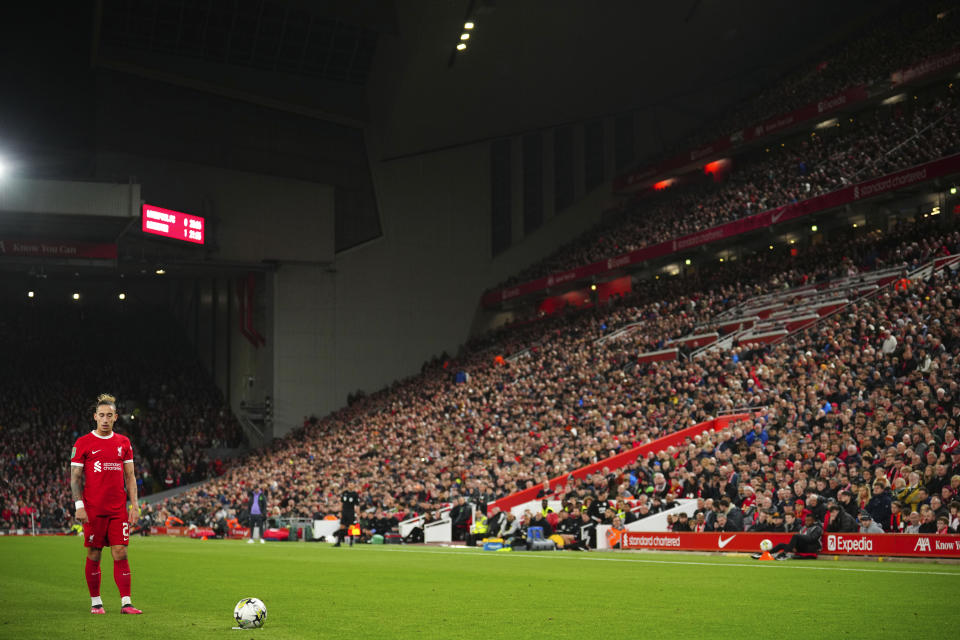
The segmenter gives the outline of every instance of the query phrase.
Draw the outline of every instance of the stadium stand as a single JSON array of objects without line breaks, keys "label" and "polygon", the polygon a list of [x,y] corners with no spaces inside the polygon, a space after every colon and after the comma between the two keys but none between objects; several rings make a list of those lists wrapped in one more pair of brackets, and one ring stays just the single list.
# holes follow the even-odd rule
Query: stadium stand
[{"label": "stadium stand", "polygon": [[[270,490],[274,518],[338,514],[340,489],[352,481],[361,485],[361,511],[374,518],[428,514],[461,498],[482,505],[721,413],[759,407],[754,421],[622,469],[565,484],[560,496],[572,510],[605,500],[627,500],[615,508],[645,515],[659,511],[670,497],[728,498],[750,518],[758,517],[754,504],[786,509],[788,500],[807,499],[815,477],[828,469],[837,486],[857,493],[879,468],[890,482],[917,469],[930,476],[927,487],[952,502],[955,493],[934,484],[960,471],[948,448],[958,419],[956,361],[960,346],[956,313],[960,292],[956,268],[931,269],[904,291],[870,281],[866,263],[915,272],[936,257],[960,253],[960,237],[955,228],[943,233],[924,220],[880,237],[870,235],[816,247],[792,259],[764,254],[706,277],[658,283],[610,306],[553,316],[479,340],[457,359],[427,363],[422,374],[360,399],[335,414],[314,421],[211,482],[161,504],[162,513],[241,514],[247,486],[264,483]],[[687,360],[639,364],[639,355],[711,323],[720,311],[746,308],[760,296],[806,282],[839,279],[838,287],[860,272],[871,294],[848,303],[842,310],[776,344],[741,343]],[[639,322],[643,325],[618,340],[601,340],[618,328]],[[899,348],[879,356],[889,335],[897,336]],[[825,475],[824,502],[836,489]],[[892,454],[883,446],[887,434],[896,441]],[[602,508],[596,517],[609,523],[610,515]],[[853,458],[872,460],[870,465],[853,464]],[[744,481],[730,484],[734,472]]]},{"label": "stadium stand", "polygon": [[[562,501],[569,516],[525,515],[521,524],[551,530],[576,517],[607,523],[658,513],[679,496],[703,501],[690,528],[711,531],[721,508],[732,525],[755,530],[802,521],[805,509],[826,520],[831,499],[856,519],[866,510],[886,531],[904,529],[915,511],[923,522],[942,514],[956,530],[960,479],[960,387],[960,280],[954,256],[960,252],[958,216],[902,222],[888,231],[847,231],[793,253],[759,252],[710,270],[637,283],[632,292],[607,304],[519,322],[471,341],[458,355],[426,362],[420,374],[369,394],[328,416],[308,419],[302,427],[236,463],[219,466],[205,457],[205,448],[240,444],[240,429],[183,341],[143,339],[155,319],[56,317],[28,312],[0,318],[0,342],[9,363],[0,373],[0,473],[0,527],[28,527],[31,514],[53,529],[70,523],[65,454],[84,427],[89,401],[105,388],[117,393],[126,420],[120,429],[133,439],[144,492],[207,478],[204,483],[147,510],[153,520],[210,526],[243,517],[250,487],[267,487],[270,519],[322,517],[340,512],[339,493],[356,484],[364,528],[385,531],[412,514],[433,516],[453,506],[461,520],[465,502],[482,507],[519,490],[534,489]],[[626,211],[510,280],[519,281],[600,259],[960,151],[956,90],[942,85],[917,92],[917,99],[864,112],[832,129],[738,156],[722,181],[704,177],[629,204]],[[726,132],[852,85],[869,83],[955,44],[957,11],[932,1],[903,13],[763,94],[709,131]],[[558,484],[569,472],[719,415],[745,411],[752,418],[634,463]],[[672,358],[657,361],[643,356],[666,350]],[[905,46],[877,47],[896,38]]]},{"label": "stadium stand", "polygon": [[[856,86],[865,86],[874,89],[888,85],[894,71],[915,65],[938,53],[949,51],[956,45],[960,15],[951,2],[932,1],[898,6],[887,18],[846,39],[832,50],[822,52],[810,63],[771,84],[770,88],[730,109],[728,113],[689,135],[670,150],[677,151],[696,148],[717,138],[790,112],[800,107]],[[888,46],[895,41],[898,46]]]},{"label": "stadium stand", "polygon": [[136,309],[136,303],[129,300],[122,311],[93,314],[74,307],[29,302],[0,320],[0,343],[6,363],[0,372],[0,505],[0,525],[5,529],[30,528],[32,512],[37,527],[59,529],[71,524],[68,463],[70,451],[77,437],[92,427],[92,404],[98,393],[109,390],[119,397],[122,417],[116,429],[133,439],[139,495],[203,479],[217,472],[222,463],[208,459],[204,452],[211,447],[236,447],[244,442],[239,427],[224,406],[219,392],[197,362],[189,346],[156,309]]},{"label": "stadium stand", "polygon": [[824,194],[852,183],[887,174],[960,151],[957,92],[952,86],[923,95],[925,99],[882,107],[837,124],[835,130],[796,137],[735,160],[729,173],[719,183],[710,176],[697,176],[688,184],[630,203],[624,212],[610,216],[595,228],[502,284],[506,286],[621,255],[640,248],[714,227],[729,221]]}]

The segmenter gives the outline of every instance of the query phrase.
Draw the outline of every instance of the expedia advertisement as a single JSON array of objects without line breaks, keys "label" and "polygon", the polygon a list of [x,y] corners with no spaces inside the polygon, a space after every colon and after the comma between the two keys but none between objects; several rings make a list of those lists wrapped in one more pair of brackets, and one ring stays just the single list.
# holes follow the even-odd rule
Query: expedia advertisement
[{"label": "expedia advertisement", "polygon": [[[960,535],[881,534],[829,533],[823,536],[821,553],[829,555],[858,555],[960,558]],[[733,532],[695,533],[645,532],[628,532],[623,536],[622,549],[652,549],[682,551],[700,551],[759,552],[760,541],[766,538],[774,544],[789,542],[791,535],[781,533],[755,533]]]}]

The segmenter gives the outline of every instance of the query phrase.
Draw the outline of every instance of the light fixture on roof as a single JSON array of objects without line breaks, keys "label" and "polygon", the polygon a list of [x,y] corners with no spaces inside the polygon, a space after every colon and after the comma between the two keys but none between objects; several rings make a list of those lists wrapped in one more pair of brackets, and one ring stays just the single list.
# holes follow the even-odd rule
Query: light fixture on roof
[{"label": "light fixture on roof", "polygon": [[475,23],[471,21],[465,22],[464,29],[469,30],[473,29],[475,27]]},{"label": "light fixture on roof", "polygon": [[461,34],[460,39],[463,41],[469,40],[470,36],[470,34],[465,32]]},{"label": "light fixture on roof", "polygon": [[34,298],[35,296],[35,292],[31,290],[27,294],[28,298]]},{"label": "light fixture on roof", "polygon": [[155,272],[157,276],[158,275],[163,275],[166,273],[165,269],[161,268],[157,268]]},{"label": "light fixture on roof", "polygon": [[812,225],[811,227],[811,231],[813,232],[817,232],[818,230],[818,226],[816,225]]},{"label": "light fixture on roof", "polygon": [[118,294],[118,299],[122,301],[126,299],[126,297],[125,293],[122,292]]},{"label": "light fixture on roof", "polygon": [[685,258],[685,265],[689,266],[690,264],[691,266],[691,259],[687,258],[686,260]]},{"label": "light fixture on roof", "polygon": [[467,45],[466,44],[461,42],[461,43],[458,44],[456,48],[458,51],[462,51],[466,49],[467,47]]},{"label": "light fixture on roof", "polygon": [[74,294],[73,292],[72,299],[76,301],[80,299],[80,294],[79,292],[75,292]]}]

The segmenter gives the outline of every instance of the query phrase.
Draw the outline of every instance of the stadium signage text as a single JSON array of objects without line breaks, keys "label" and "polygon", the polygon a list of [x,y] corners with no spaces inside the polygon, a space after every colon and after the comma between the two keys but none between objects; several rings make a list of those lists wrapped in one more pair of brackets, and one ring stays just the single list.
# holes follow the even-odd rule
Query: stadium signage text
[{"label": "stadium signage text", "polygon": [[18,240],[0,239],[0,256],[62,258],[107,259],[117,259],[117,245],[101,243],[65,242],[56,241]]},{"label": "stadium signage text", "polygon": [[[836,555],[902,556],[960,558],[960,536],[951,535],[883,534],[824,534],[821,553]],[[740,532],[727,537],[714,533],[669,533],[625,532],[621,545],[625,549],[666,549],[688,551],[707,551],[758,552],[761,539],[768,538],[774,545],[789,542],[792,534]]]},{"label": "stadium signage text", "polygon": [[931,75],[947,69],[960,63],[960,48],[955,50],[932,57],[913,67],[894,72],[891,76],[891,82],[895,85],[899,85]]}]

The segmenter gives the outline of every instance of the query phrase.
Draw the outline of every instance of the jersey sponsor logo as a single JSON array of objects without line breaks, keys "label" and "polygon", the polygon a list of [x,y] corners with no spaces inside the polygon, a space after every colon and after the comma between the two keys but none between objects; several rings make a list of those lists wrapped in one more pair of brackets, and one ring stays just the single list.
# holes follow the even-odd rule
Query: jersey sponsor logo
[{"label": "jersey sponsor logo", "polygon": [[116,462],[104,462],[103,465],[104,470],[109,471],[121,471],[122,469],[121,464]]},{"label": "jersey sponsor logo", "polygon": [[732,535],[731,537],[724,541],[722,536],[718,536],[718,547],[722,549],[723,548],[729,544],[736,536],[737,535]]},{"label": "jersey sponsor logo", "polygon": [[95,461],[94,464],[94,471],[96,472],[100,472],[102,471],[101,462],[99,461]]}]

